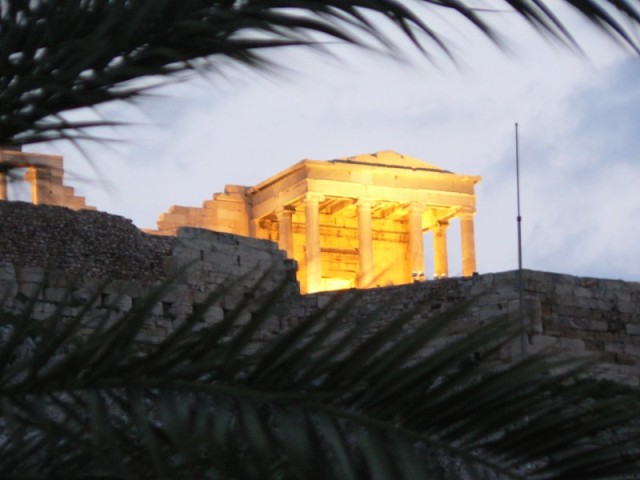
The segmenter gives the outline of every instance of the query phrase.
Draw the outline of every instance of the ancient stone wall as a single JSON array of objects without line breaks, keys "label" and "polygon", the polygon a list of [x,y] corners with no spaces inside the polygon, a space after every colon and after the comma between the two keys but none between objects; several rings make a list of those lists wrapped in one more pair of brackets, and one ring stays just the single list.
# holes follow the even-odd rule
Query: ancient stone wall
[{"label": "ancient stone wall", "polygon": [[[272,242],[193,228],[180,229],[177,237],[158,237],[141,233],[128,220],[103,213],[15,203],[0,203],[0,295],[5,310],[20,312],[34,294],[37,298],[33,318],[47,318],[65,301],[65,315],[72,316],[101,288],[92,305],[96,312],[109,311],[116,315],[130,310],[164,279],[171,278],[172,282],[155,304],[146,329],[146,340],[159,341],[212,292],[221,287],[226,290],[205,313],[205,324],[222,320],[246,300],[249,304],[243,315],[251,317],[255,299],[274,297],[277,288],[283,289],[269,319],[263,325],[265,336],[313,316],[319,309],[346,301],[351,305],[340,324],[358,329],[362,338],[382,328],[393,319],[411,312],[404,327],[408,330],[468,301],[465,313],[455,319],[437,345],[428,345],[424,353],[466,335],[471,327],[505,315],[515,324],[519,323],[518,282],[516,271],[364,290],[350,290],[301,296],[295,278],[296,265]],[[532,353],[548,348],[579,356],[590,356],[598,361],[593,375],[633,385],[640,385],[640,283],[588,278],[525,270],[523,275],[527,349]],[[520,340],[516,338],[488,361],[512,362],[520,358]],[[79,270],[84,274],[74,284],[71,272]],[[113,279],[106,287],[101,287],[104,278]]]},{"label": "ancient stone wall", "polygon": [[211,200],[204,201],[202,207],[173,206],[166,212],[161,214],[157,222],[158,230],[147,230],[148,233],[159,235],[175,235],[179,228],[183,226],[201,228],[247,236],[250,236],[247,198],[245,194],[248,187],[233,185],[226,185],[224,193],[215,193]]},{"label": "ancient stone wall", "polygon": [[[523,301],[526,330],[526,348],[529,355],[546,349],[564,352],[573,357],[589,357],[598,363],[593,371],[595,376],[636,386],[640,385],[640,283],[582,277],[544,272],[525,270],[523,274],[524,296]],[[314,294],[301,298],[292,314],[299,319],[307,317],[338,298],[351,297],[352,305],[347,322],[360,325],[364,335],[377,330],[394,318],[410,311],[416,312],[408,323],[407,329],[417,322],[423,322],[466,301],[470,302],[463,315],[452,324],[443,342],[449,342],[466,333],[471,327],[505,315],[516,327],[520,324],[518,281],[517,271],[480,275],[467,278],[450,278],[404,286]],[[520,337],[515,339],[499,352],[499,362],[510,363],[522,357]]]},{"label": "ancient stone wall", "polygon": [[8,177],[6,173],[21,169],[27,169],[24,179],[31,184],[31,195],[33,204],[61,206],[76,210],[83,209],[95,210],[95,207],[87,205],[84,197],[76,195],[74,188],[64,184],[64,169],[62,156],[31,153],[24,152],[17,150],[4,149],[0,147],[0,200],[7,200],[7,185]]},{"label": "ancient stone wall", "polygon": [[97,278],[155,278],[163,275],[162,256],[169,255],[176,239],[168,237],[157,237],[144,234],[127,219],[106,213],[88,210],[75,211],[62,207],[43,205],[35,205],[23,202],[0,202],[0,261],[11,263],[17,268],[28,267],[43,267],[49,270],[64,270],[69,273],[82,271],[86,276]]},{"label": "ancient stone wall", "polygon": [[[127,312],[168,281],[153,309],[145,327],[146,333],[145,341],[158,341],[178,324],[213,292],[224,286],[225,293],[216,300],[205,316],[205,323],[218,321],[244,301],[264,297],[282,285],[284,298],[299,296],[299,289],[295,277],[296,265],[272,242],[205,230],[189,228],[180,229],[175,238],[142,234],[128,219],[94,211],[73,211],[59,207],[39,206],[17,202],[0,202],[0,296],[3,310],[17,314],[24,311],[32,298],[36,298],[32,316],[36,320],[46,318],[64,304],[63,317],[73,317],[89,302],[98,318],[105,312],[117,316]],[[257,284],[262,275],[267,277]]]}]

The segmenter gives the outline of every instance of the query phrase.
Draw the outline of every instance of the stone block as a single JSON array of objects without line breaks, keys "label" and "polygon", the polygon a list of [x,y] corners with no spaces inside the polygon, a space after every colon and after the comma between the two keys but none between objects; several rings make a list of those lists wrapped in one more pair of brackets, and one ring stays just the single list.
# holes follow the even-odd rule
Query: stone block
[{"label": "stone block", "polygon": [[636,376],[623,374],[617,372],[611,371],[608,367],[600,371],[590,374],[596,379],[612,381],[618,383],[634,387],[640,386],[640,380],[636,374]]},{"label": "stone block", "polygon": [[554,346],[554,345],[559,344],[559,338],[554,336],[542,335],[531,335],[530,340],[531,338],[531,345],[537,348],[538,350]]},{"label": "stone block", "polygon": [[583,341],[579,339],[573,338],[568,338],[560,337],[559,348],[567,351],[585,351],[585,345]]},{"label": "stone block", "polygon": [[66,306],[62,308],[62,315],[66,317],[75,317],[80,314],[81,310],[82,310],[81,307],[77,306]]},{"label": "stone block", "polygon": [[482,295],[486,293],[489,287],[483,283],[476,283],[471,287],[470,294],[472,296],[477,296]]},{"label": "stone block", "polygon": [[112,283],[117,286],[114,293],[121,292],[125,293],[129,296],[136,298],[143,298],[152,291],[159,286],[148,282],[143,284],[142,282],[134,280],[124,280]]},{"label": "stone block", "polygon": [[573,287],[571,284],[567,284],[563,283],[564,284],[557,284],[555,287],[555,294],[562,297],[568,297],[573,295]]},{"label": "stone block", "polygon": [[593,293],[590,289],[583,287],[577,286],[574,291],[575,296],[583,298],[591,298],[593,297]]},{"label": "stone block", "polygon": [[629,335],[640,336],[640,324],[626,324],[625,329],[626,327],[626,331]]},{"label": "stone block", "polygon": [[33,298],[37,296],[38,297],[43,298],[43,291],[42,284],[38,283],[18,283],[18,290],[17,294],[29,299]]},{"label": "stone block", "polygon": [[204,315],[204,321],[209,324],[215,323],[224,320],[224,311],[222,308],[215,306],[212,307],[210,307]]},{"label": "stone block", "polygon": [[123,312],[131,310],[133,304],[132,297],[122,294],[102,294],[101,302],[102,306],[119,312]]},{"label": "stone block", "polygon": [[0,301],[3,305],[8,302],[13,300],[16,295],[17,295],[18,291],[18,286],[17,282],[15,278],[12,280],[0,280]]},{"label": "stone block", "polygon": [[625,313],[635,313],[638,309],[639,307],[638,303],[630,301],[621,301],[617,302],[617,307],[620,312]]},{"label": "stone block", "polygon": [[[513,339],[503,350],[506,350],[503,352],[501,352],[500,357],[505,358],[511,363],[517,362],[521,360],[523,355],[522,348],[522,343],[519,336]],[[525,341],[525,348],[527,353],[532,353],[532,349],[528,337]]]},{"label": "stone block", "polygon": [[640,347],[638,346],[626,344],[624,346],[624,353],[631,356],[635,357],[640,360]]},{"label": "stone block", "polygon": [[170,256],[162,257],[162,268],[168,275],[172,275],[177,273],[180,267],[180,260],[176,257]]},{"label": "stone block", "polygon": [[618,354],[623,354],[624,352],[625,346],[623,343],[619,343],[615,342],[617,343],[605,343],[604,346],[604,351],[607,352],[612,352]]},{"label": "stone block", "polygon": [[17,277],[16,272],[14,267],[11,263],[5,262],[0,262],[0,282],[17,282]]},{"label": "stone block", "polygon": [[83,287],[72,292],[70,300],[71,305],[84,305],[90,301],[93,297],[94,303],[100,296],[94,297],[95,290],[91,288]]},{"label": "stone block", "polygon": [[57,307],[56,305],[51,303],[42,301],[38,301],[34,306],[32,313],[32,318],[35,320],[43,320],[47,319],[56,311]]},{"label": "stone block", "polygon": [[613,291],[613,296],[616,301],[630,302],[632,301],[632,297],[630,292],[626,289],[617,289]]},{"label": "stone block", "polygon": [[28,283],[39,284],[43,284],[45,280],[45,272],[43,268],[37,267],[25,267],[19,269],[17,273],[18,282],[21,284]]},{"label": "stone block", "polygon": [[177,302],[184,302],[190,299],[190,290],[187,285],[174,283],[162,292],[162,301]]},{"label": "stone block", "polygon": [[608,326],[607,322],[598,320],[592,320],[589,324],[589,325],[588,329],[592,331],[600,331],[605,332],[608,330]]},{"label": "stone block", "polygon": [[60,270],[51,270],[46,272],[45,276],[47,286],[51,287],[62,288],[67,288],[74,282],[79,282],[78,273],[75,272],[71,273]]},{"label": "stone block", "polygon": [[317,307],[321,309],[324,308],[333,301],[333,300],[332,296],[326,295],[317,295],[316,298],[317,303]]},{"label": "stone block", "polygon": [[174,304],[172,311],[178,318],[185,318],[193,313],[193,305],[188,302],[182,301]]},{"label": "stone block", "polygon": [[223,308],[226,310],[232,310],[236,308],[244,301],[245,297],[245,292],[238,289],[232,290],[225,292],[223,299]]},{"label": "stone block", "polygon": [[59,303],[64,301],[71,302],[71,297],[69,292],[66,288],[48,287],[50,288],[45,288],[44,293],[44,299],[50,302]]}]

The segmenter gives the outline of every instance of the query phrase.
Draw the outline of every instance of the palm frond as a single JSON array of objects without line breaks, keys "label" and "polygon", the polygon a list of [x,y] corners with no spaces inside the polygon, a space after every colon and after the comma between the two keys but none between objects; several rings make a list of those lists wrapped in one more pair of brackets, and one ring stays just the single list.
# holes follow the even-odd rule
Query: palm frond
[{"label": "palm frond", "polygon": [[[46,320],[33,320],[33,300],[0,312],[0,356],[6,360],[0,376],[0,472],[1,478],[85,477],[146,478],[408,478],[615,478],[638,470],[640,460],[637,419],[640,409],[634,392],[619,388],[609,391],[584,376],[585,364],[539,355],[510,367],[487,361],[514,339],[510,327],[502,318],[443,343],[447,329],[464,319],[464,305],[406,328],[420,310],[405,313],[368,336],[348,317],[354,312],[349,299],[327,306],[305,321],[271,334],[263,328],[287,300],[285,290],[266,292],[259,281],[219,323],[202,324],[208,310],[223,301],[225,289],[216,290],[161,341],[146,341],[145,332],[152,322],[151,311],[171,283],[161,286],[129,312],[97,314],[89,305],[100,296],[100,288],[74,316],[63,316],[66,303]],[[377,322],[375,316],[359,322]]]},{"label": "palm frond", "polygon": [[372,41],[390,51],[394,46],[376,18],[386,18],[428,56],[436,52],[451,56],[447,41],[429,25],[428,13],[440,9],[451,11],[498,44],[500,31],[490,26],[488,20],[504,9],[516,13],[540,32],[575,48],[576,42],[556,11],[559,3],[571,6],[606,35],[639,52],[639,42],[634,32],[640,22],[638,0],[567,0],[548,6],[541,0],[507,0],[491,3],[484,9],[460,0],[420,0],[401,2],[396,0],[312,1],[260,0],[233,1],[227,0],[60,0],[1,0],[0,5],[0,145],[19,145],[41,141],[84,137],[83,128],[92,126],[64,119],[63,112],[117,100],[129,100],[144,93],[149,87],[188,72],[216,69],[224,58],[257,68],[270,64],[264,51],[291,46],[322,46],[328,39],[370,47]]}]

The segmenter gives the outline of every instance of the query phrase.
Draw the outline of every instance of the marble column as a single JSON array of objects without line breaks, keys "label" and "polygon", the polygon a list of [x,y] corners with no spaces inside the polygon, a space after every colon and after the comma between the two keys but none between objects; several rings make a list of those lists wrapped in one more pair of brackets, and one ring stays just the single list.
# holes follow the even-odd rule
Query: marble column
[{"label": "marble column", "polygon": [[409,207],[408,217],[409,235],[409,266],[412,278],[411,281],[420,280],[424,280],[425,276],[424,271],[425,266],[424,245],[422,223],[422,215],[424,207],[418,203],[412,203]]},{"label": "marble column", "polygon": [[447,221],[437,222],[433,228],[434,266],[434,276],[437,278],[448,276],[447,234],[447,229],[449,225]]},{"label": "marble column", "polygon": [[322,288],[321,254],[320,241],[319,208],[319,204],[324,198],[322,195],[314,193],[307,193],[304,199],[305,211],[306,252],[305,253],[307,284],[306,293],[319,292]]},{"label": "marble column", "polygon": [[357,201],[358,235],[359,269],[358,281],[357,283],[359,288],[367,288],[373,286],[374,278],[373,238],[371,210],[375,202],[371,199],[362,198]]},{"label": "marble column", "polygon": [[476,271],[476,257],[475,250],[474,227],[474,212],[468,211],[464,211],[459,214],[461,235],[462,253],[462,272],[463,276],[472,276]]},{"label": "marble column", "polygon": [[278,207],[276,210],[276,214],[278,222],[278,242],[280,249],[285,251],[289,259],[293,259],[293,240],[292,219],[293,209],[289,207]]},{"label": "marble column", "polygon": [[7,188],[7,174],[4,172],[0,172],[0,200],[6,200],[8,199]]}]

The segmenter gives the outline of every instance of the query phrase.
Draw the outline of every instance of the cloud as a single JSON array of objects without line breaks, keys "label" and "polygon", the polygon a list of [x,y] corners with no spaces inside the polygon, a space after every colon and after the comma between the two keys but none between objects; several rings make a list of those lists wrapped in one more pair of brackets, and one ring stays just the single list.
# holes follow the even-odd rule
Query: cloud
[{"label": "cloud", "polygon": [[[438,69],[410,50],[408,63],[346,47],[339,48],[340,60],[301,50],[280,51],[276,59],[291,69],[275,77],[235,67],[207,80],[194,80],[159,91],[156,96],[141,100],[134,109],[111,104],[103,111],[142,124],[118,132],[128,141],[109,149],[92,147],[92,154],[111,190],[82,184],[77,187],[98,208],[126,216],[142,227],[153,227],[157,216],[172,204],[198,205],[228,184],[253,185],[304,158],[329,159],[388,149],[396,150],[460,173],[480,174],[476,231],[479,272],[498,271],[517,268],[514,121],[521,125],[523,234],[526,268],[608,277],[639,278],[630,259],[640,255],[634,239],[638,239],[638,135],[638,63],[623,56],[594,35],[580,35],[585,48],[595,53],[590,63],[532,41],[533,34],[516,23],[506,24],[505,35],[517,39],[517,57],[507,58],[473,33],[457,40],[463,66],[459,71],[444,62]],[[63,145],[68,167],[81,176],[96,178],[78,153]],[[454,223],[448,237],[452,273],[459,271],[459,234]]]}]

